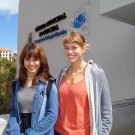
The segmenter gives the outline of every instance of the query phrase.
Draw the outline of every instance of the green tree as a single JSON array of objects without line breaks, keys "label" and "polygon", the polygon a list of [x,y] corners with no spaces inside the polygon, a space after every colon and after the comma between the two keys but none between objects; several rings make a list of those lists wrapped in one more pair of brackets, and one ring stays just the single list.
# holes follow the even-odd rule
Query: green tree
[{"label": "green tree", "polygon": [[10,112],[10,94],[11,92],[10,93],[12,82],[12,80],[14,80],[16,76],[16,63],[5,59],[3,59],[1,57],[0,62],[0,114],[5,114]]}]

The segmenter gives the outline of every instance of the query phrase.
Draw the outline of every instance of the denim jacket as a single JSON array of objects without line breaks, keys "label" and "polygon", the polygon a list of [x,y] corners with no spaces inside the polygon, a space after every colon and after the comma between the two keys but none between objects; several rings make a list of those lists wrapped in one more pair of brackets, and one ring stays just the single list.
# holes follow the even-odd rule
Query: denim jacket
[{"label": "denim jacket", "polygon": [[24,132],[26,133],[20,133],[20,124],[21,122],[20,117],[20,113],[17,99],[17,95],[20,90],[20,85],[18,79],[16,82],[16,87],[15,94],[13,94],[13,90],[12,89],[11,107],[11,111],[10,116],[7,127],[6,131],[8,135],[54,135],[54,125],[57,119],[58,113],[58,102],[57,89],[55,83],[52,84],[51,90],[49,94],[49,97],[47,97],[46,93],[46,89],[48,81],[45,84],[43,81],[39,80],[35,88],[35,94],[33,100],[32,112],[31,123],[31,128],[29,128]]}]

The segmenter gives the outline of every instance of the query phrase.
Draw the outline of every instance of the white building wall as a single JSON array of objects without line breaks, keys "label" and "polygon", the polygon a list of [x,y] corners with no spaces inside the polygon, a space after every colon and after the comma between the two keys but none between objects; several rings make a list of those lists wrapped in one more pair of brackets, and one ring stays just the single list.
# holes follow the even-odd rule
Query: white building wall
[{"label": "white building wall", "polygon": [[[135,52],[134,54],[135,47],[134,42],[135,44],[135,27],[131,25],[121,22],[112,19],[101,15],[100,12],[100,0],[91,0],[88,5],[89,5],[90,26],[89,31],[89,35],[86,35],[87,42],[91,44],[90,52],[87,52],[86,59],[92,59],[101,66],[102,66],[106,73],[107,78],[110,86],[112,101],[114,101],[126,99],[130,99],[135,97],[135,69],[134,71],[135,63]],[[60,0],[45,0],[47,1],[39,0],[34,0],[30,1],[26,0],[20,0],[19,14],[18,45],[18,53],[19,55],[25,43],[27,42],[29,33],[32,32],[35,39],[37,35],[34,30],[37,25],[40,25],[61,14],[65,12],[67,15],[66,19],[59,22],[58,21],[58,25],[63,29],[69,29],[70,25],[70,20],[75,10],[84,5],[88,1],[76,0],[66,0],[68,1]],[[44,48],[47,55],[50,67],[51,73],[57,78],[59,72],[61,68],[68,64],[65,57],[64,58],[62,43],[62,38],[65,36],[63,35],[50,40],[42,42],[40,43]]]},{"label": "white building wall", "polygon": [[13,52],[9,50],[5,49],[6,50],[1,50],[0,48],[0,55],[1,53],[0,57],[3,58],[4,58],[8,60],[12,61]]}]

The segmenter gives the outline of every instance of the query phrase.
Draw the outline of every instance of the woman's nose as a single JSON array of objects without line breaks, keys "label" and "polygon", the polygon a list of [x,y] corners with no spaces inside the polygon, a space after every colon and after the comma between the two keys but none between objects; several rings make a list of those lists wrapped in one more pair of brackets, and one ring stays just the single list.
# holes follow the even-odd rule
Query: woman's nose
[{"label": "woman's nose", "polygon": [[34,60],[31,58],[30,60],[30,64],[34,64]]},{"label": "woman's nose", "polygon": [[70,50],[69,48],[68,53],[72,53],[73,52],[71,48]]}]

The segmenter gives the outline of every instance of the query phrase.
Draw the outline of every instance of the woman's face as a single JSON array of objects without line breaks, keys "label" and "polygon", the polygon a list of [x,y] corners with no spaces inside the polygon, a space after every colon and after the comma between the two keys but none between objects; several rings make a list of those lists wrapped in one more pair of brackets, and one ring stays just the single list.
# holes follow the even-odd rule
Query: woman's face
[{"label": "woman's face", "polygon": [[39,58],[34,58],[33,56],[29,58],[25,58],[24,61],[24,67],[26,68],[28,76],[34,76],[38,71],[41,65],[41,62]]},{"label": "woman's face", "polygon": [[80,48],[82,47],[76,43],[69,43],[64,45],[65,54],[67,57],[70,63],[71,63],[81,60],[84,53],[85,52],[84,49]]}]

